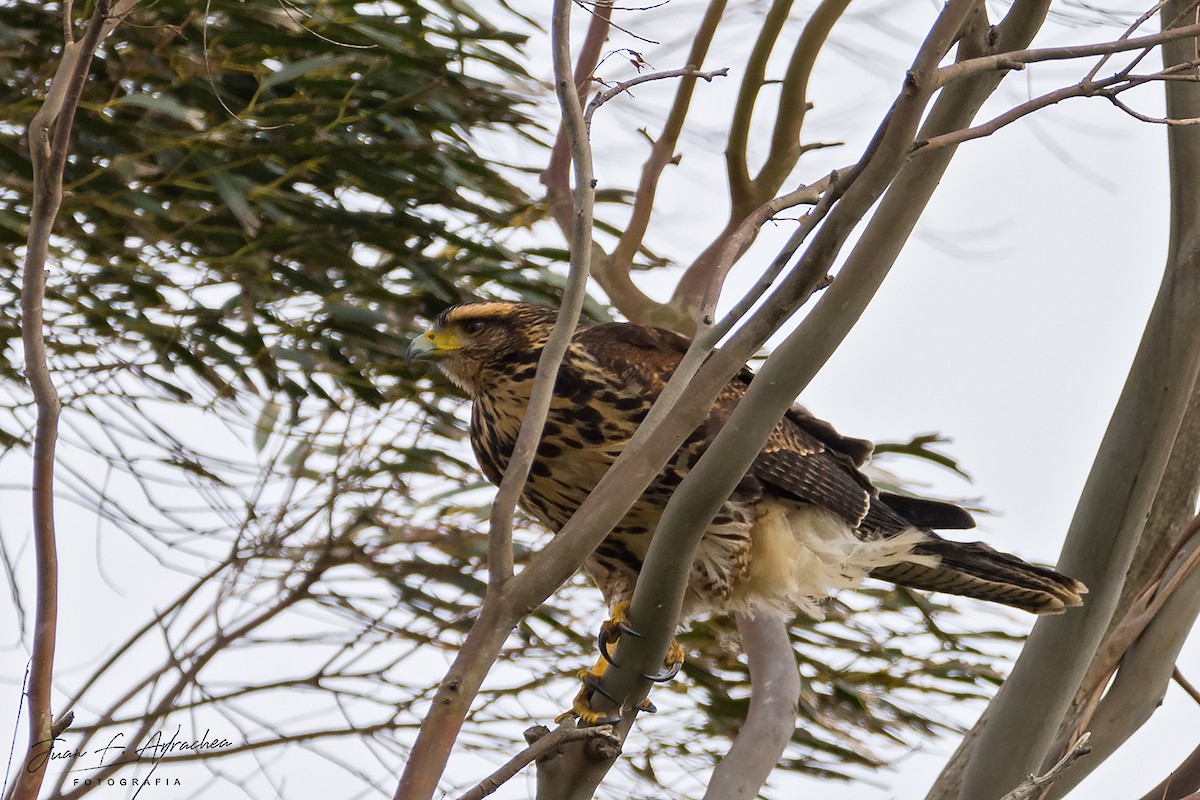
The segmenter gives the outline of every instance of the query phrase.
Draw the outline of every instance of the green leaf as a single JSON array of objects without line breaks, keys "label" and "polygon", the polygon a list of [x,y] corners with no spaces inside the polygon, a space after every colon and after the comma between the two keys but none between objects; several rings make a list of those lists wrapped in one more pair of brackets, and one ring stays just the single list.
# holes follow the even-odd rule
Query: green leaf
[{"label": "green leaf", "polygon": [[343,67],[354,62],[355,58],[349,55],[342,56],[322,54],[289,63],[277,70],[270,73],[260,81],[260,87],[265,90],[310,74],[316,72]]},{"label": "green leaf", "polygon": [[119,97],[112,105],[118,107],[133,107],[140,108],[169,117],[185,124],[197,131],[202,130],[204,126],[204,115],[197,109],[190,109],[175,98],[168,95],[131,94]]},{"label": "green leaf", "polygon": [[253,444],[256,451],[262,453],[265,449],[271,436],[277,425],[283,407],[273,400],[265,403],[255,423],[253,431]]}]

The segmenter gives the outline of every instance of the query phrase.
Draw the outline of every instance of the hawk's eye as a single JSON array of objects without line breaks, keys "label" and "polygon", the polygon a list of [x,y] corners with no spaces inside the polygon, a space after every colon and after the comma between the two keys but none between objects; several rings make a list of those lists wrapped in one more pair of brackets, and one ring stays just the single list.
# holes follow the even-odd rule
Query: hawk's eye
[{"label": "hawk's eye", "polygon": [[463,330],[469,334],[478,334],[484,327],[484,323],[480,320],[466,322],[463,326]]}]

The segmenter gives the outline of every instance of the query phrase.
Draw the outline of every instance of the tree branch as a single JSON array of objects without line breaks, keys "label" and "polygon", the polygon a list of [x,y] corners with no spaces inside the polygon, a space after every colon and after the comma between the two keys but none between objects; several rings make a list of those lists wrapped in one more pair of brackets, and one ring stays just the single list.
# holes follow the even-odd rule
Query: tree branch
[{"label": "tree branch", "polygon": [[[848,5],[848,0],[823,0],[806,23],[794,50],[783,80],[770,151],[755,178],[750,178],[746,157],[749,129],[758,95],[765,78],[765,66],[791,4],[780,0],[769,11],[748,62],[733,113],[726,151],[726,167],[730,188],[731,212],[724,228],[689,266],[677,284],[670,303],[681,317],[695,321],[712,312],[713,292],[719,292],[727,272],[753,242],[765,219],[755,223],[749,221],[758,218],[793,170],[800,155],[808,149],[800,144],[800,130],[808,107],[807,86],[813,64],[833,26]],[[729,250],[731,238],[738,240],[736,249]]]},{"label": "tree branch", "polygon": [[54,466],[61,403],[47,360],[44,312],[45,287],[49,244],[63,196],[64,172],[70,147],[71,130],[97,46],[137,0],[123,0],[113,7],[108,0],[98,0],[80,41],[74,41],[70,4],[63,6],[64,52],[44,102],[29,124],[29,143],[33,174],[33,193],[21,286],[21,330],[26,374],[36,406],[32,491],[37,595],[34,632],[28,688],[29,733],[27,751],[8,797],[14,800],[34,800],[39,792],[49,758],[31,758],[52,743],[54,726],[51,705],[57,627],[58,569],[54,515]]},{"label": "tree branch", "polygon": [[766,68],[771,54],[786,22],[793,4],[792,0],[774,0],[764,17],[757,37],[744,66],[742,79],[732,114],[725,152],[725,158],[731,204],[731,219],[740,216],[739,212],[760,204],[755,202],[754,183],[751,179],[747,153],[750,127],[755,106],[766,79]]},{"label": "tree branch", "polygon": [[546,756],[564,744],[603,736],[616,744],[620,744],[609,725],[584,728],[561,727],[537,738],[524,749],[472,789],[461,796],[458,800],[481,800],[494,792],[503,784],[519,773],[525,766]]},{"label": "tree branch", "polygon": [[[653,210],[658,184],[664,169],[674,156],[676,145],[689,109],[696,82],[695,77],[683,77],[680,82],[662,130],[652,146],[650,154],[643,166],[630,217],[621,236],[610,257],[597,273],[597,279],[618,307],[625,313],[620,296],[626,293],[632,284],[630,273],[634,257],[642,245]],[[700,71],[726,6],[726,0],[710,0],[693,41],[686,65]],[[667,306],[656,305],[650,310],[651,318],[628,316],[636,322],[648,322],[674,328],[679,321]],[[655,319],[656,312],[668,313],[668,319]],[[608,290],[611,284],[618,293],[617,298]]]},{"label": "tree branch", "polygon": [[751,618],[739,614],[735,617],[743,649],[747,656],[752,690],[747,716],[729,751],[717,766],[704,796],[705,800],[756,797],[780,759],[795,730],[801,683],[787,627],[782,619],[764,614]]},{"label": "tree branch", "polygon": [[728,67],[710,71],[701,71],[691,66],[679,69],[642,74],[621,82],[603,91],[597,93],[587,105],[584,115],[585,122],[590,126],[591,120],[596,110],[602,105],[617,96],[627,92],[635,86],[652,81],[685,77],[701,79],[709,83],[716,77],[724,77],[728,75]]},{"label": "tree branch", "polygon": [[822,0],[806,22],[786,68],[780,89],[780,98],[768,155],[754,181],[757,196],[764,200],[776,192],[791,173],[804,149],[801,145],[800,134],[809,106],[808,85],[816,59],[823,48],[833,28],[849,6],[851,0]]},{"label": "tree branch", "polygon": [[1013,107],[985,123],[914,142],[913,153],[941,148],[988,136],[1030,114],[1068,99],[1079,97],[1104,97],[1127,113],[1142,121],[1176,125],[1196,124],[1200,119],[1195,117],[1155,119],[1132,110],[1117,98],[1120,93],[1151,82],[1170,82],[1174,76],[1167,70],[1147,75],[1129,75],[1122,72],[1100,80],[1085,81],[1052,91]]},{"label": "tree branch", "polygon": [[[582,308],[590,265],[595,184],[592,171],[591,153],[581,103],[571,67],[569,33],[571,0],[555,0],[552,21],[552,47],[556,90],[575,173],[574,217],[571,229],[571,265],[555,327],[540,356],[530,398],[518,437],[492,509],[489,542],[489,584],[479,615],[467,639],[435,695],[433,708],[423,723],[395,793],[397,800],[432,797],[471,702],[517,620],[530,613],[537,605],[515,601],[508,585],[513,582],[511,528],[515,507],[526,480],[547,415],[558,370],[575,329]],[[568,566],[571,573],[584,561],[582,555]]]},{"label": "tree branch", "polygon": [[1200,690],[1188,681],[1176,664],[1172,671],[1172,680],[1195,702],[1200,706]]},{"label": "tree branch", "polygon": [[[1123,38],[1113,41],[1094,44],[1012,51],[957,62],[939,70],[938,79],[942,86],[985,72],[1023,69],[1025,65],[1049,61],[1071,60],[1101,55],[1108,55],[1135,50],[1148,51],[1163,44],[1180,39],[1195,38],[1200,32],[1200,24],[1194,24],[1135,38]],[[1093,80],[1095,76],[1090,74],[1085,80]]]},{"label": "tree branch", "polygon": [[1034,800],[1041,797],[1044,790],[1055,782],[1061,774],[1079,759],[1091,752],[1091,748],[1088,744],[1090,738],[1088,733],[1084,733],[1063,757],[1041,776],[1031,775],[1011,791],[1003,796],[1000,800]]},{"label": "tree branch", "polygon": [[[1087,604],[1061,617],[1039,619],[1012,673],[995,699],[967,768],[961,795],[984,800],[995,795],[994,787],[1008,784],[1043,764],[1057,730],[1113,616],[1124,579],[1156,493],[1196,379],[1200,356],[1200,299],[1200,229],[1196,222],[1200,198],[1195,185],[1200,169],[1200,132],[1190,128],[1169,128],[1168,138],[1172,167],[1172,239],[1163,280],[1138,351],[1073,518],[1059,568],[1079,578],[1091,588]],[[1200,87],[1171,81],[1167,86],[1169,115],[1183,118],[1200,114]],[[1191,46],[1183,41],[1163,49],[1167,68],[1192,59]],[[1176,16],[1173,3],[1163,10],[1164,21]]]}]

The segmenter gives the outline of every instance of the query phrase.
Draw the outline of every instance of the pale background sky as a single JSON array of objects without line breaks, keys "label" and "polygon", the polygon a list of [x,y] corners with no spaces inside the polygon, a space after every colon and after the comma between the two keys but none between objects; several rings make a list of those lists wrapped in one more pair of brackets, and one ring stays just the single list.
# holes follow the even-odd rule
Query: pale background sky
[{"label": "pale background sky", "polygon": [[[1162,272],[1167,226],[1165,129],[1133,121],[1102,100],[1073,100],[960,150],[923,222],[860,324],[800,399],[848,435],[891,441],[934,430],[954,438],[947,449],[974,478],[974,484],[905,463],[903,472],[941,495],[979,497],[999,514],[981,520],[980,533],[990,544],[1038,561],[1054,561],[1076,501],[1129,365]],[[873,0],[840,24],[814,78],[806,139],[845,140],[847,145],[805,157],[795,179],[808,181],[855,159],[893,93],[938,4]],[[64,598],[59,673],[65,677],[85,668],[120,632],[142,622],[145,610],[177,592],[178,578],[112,530],[97,538],[94,516],[59,503]],[[724,221],[723,130],[737,75],[698,89],[693,114],[706,119],[707,131],[691,129],[680,144],[684,162],[664,179],[650,244],[684,263]],[[1101,800],[1136,798],[1166,775],[1196,745],[1200,710],[1173,686],[1164,705],[1128,746],[1073,795]],[[655,123],[671,86],[646,86],[600,110],[594,129],[600,188],[629,187],[646,149],[634,129]],[[776,782],[774,795],[837,800],[915,800],[922,796],[956,741],[933,742],[862,783],[847,786],[791,777]],[[633,47],[657,70],[682,66],[682,52],[669,38],[701,7],[695,0],[675,0],[663,7],[617,17],[622,24],[665,44],[656,47],[615,33],[609,47]],[[1082,76],[1085,65],[1037,66],[1009,78],[989,108],[993,110]],[[740,58],[721,56],[743,45],[763,2],[737,4],[706,68],[739,65]],[[790,228],[768,231],[730,279],[725,304],[767,262]],[[1103,41],[1120,33],[1116,27],[1078,26],[1063,18],[1044,29],[1039,45]],[[340,774],[297,771],[284,796],[317,798],[346,787]],[[9,490],[3,494],[5,530],[27,528],[25,495]],[[527,49],[536,78],[550,78],[546,40],[536,36]],[[136,591],[114,589],[97,577],[98,559],[110,573],[137,576]],[[0,652],[3,675],[19,675],[27,655],[17,646]],[[0,720],[14,719],[18,687],[6,683],[0,692]],[[640,275],[647,290],[663,300],[674,282],[671,275]],[[1178,663],[1186,676],[1200,678],[1200,649],[1192,642]],[[1152,88],[1134,97],[1139,110],[1160,114],[1158,92]],[[616,55],[601,73],[618,80],[631,74]],[[527,797],[528,781],[519,778],[495,796]],[[231,449],[250,447],[244,432],[221,430]],[[969,724],[980,707],[966,704],[948,711]],[[457,770],[487,770],[468,755],[456,760]],[[503,142],[488,142],[498,156],[518,160],[523,151],[505,152]],[[546,4],[529,1],[522,6],[541,17]],[[797,1],[796,16],[802,19],[813,3]],[[1,629],[16,631],[6,605]],[[1112,7],[1137,14],[1142,6],[1117,3]],[[1014,624],[1027,626],[1031,618],[1013,613]],[[155,791],[149,798],[192,796]],[[21,477],[5,473],[0,481],[10,485]],[[994,19],[1007,7],[990,3]],[[128,796],[116,788],[100,798]],[[549,226],[537,233],[555,242]],[[1067,17],[1082,13],[1063,3]],[[576,9],[580,31],[587,15]]]}]

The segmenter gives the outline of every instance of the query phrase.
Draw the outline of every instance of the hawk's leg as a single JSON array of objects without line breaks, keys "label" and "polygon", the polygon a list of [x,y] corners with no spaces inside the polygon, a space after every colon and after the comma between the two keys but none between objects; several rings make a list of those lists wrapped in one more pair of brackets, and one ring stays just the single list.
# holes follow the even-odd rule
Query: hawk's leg
[{"label": "hawk's leg", "polygon": [[[607,693],[600,684],[601,678],[610,664],[616,666],[614,655],[617,643],[622,634],[641,637],[630,625],[627,615],[629,601],[621,601],[614,606],[610,618],[603,623],[597,638],[600,655],[591,670],[580,670],[579,675],[582,686],[573,701],[571,709],[557,717],[555,721],[560,722],[569,716],[574,715],[587,725],[610,724],[617,722],[620,717],[607,717],[591,708],[592,693],[598,692],[615,703],[620,701]],[[670,681],[676,676],[685,658],[685,652],[676,640],[672,639],[669,651],[664,661],[664,669],[652,675],[644,675],[647,679],[658,682]],[[652,713],[658,709],[647,699],[639,706],[640,710]]]}]

